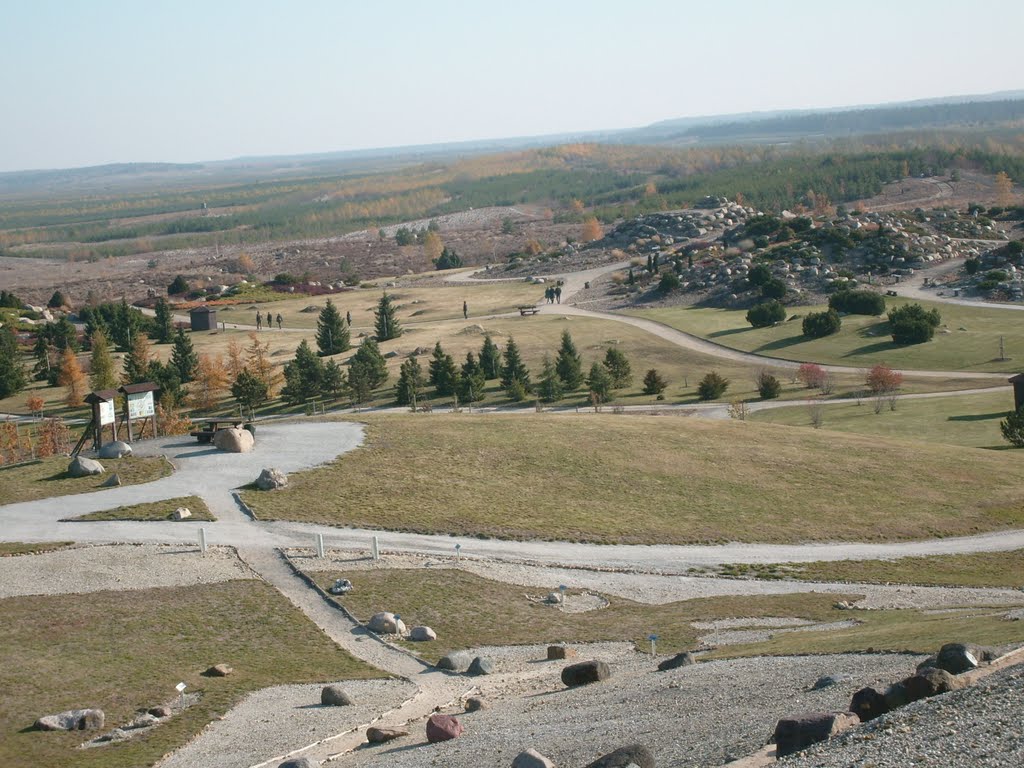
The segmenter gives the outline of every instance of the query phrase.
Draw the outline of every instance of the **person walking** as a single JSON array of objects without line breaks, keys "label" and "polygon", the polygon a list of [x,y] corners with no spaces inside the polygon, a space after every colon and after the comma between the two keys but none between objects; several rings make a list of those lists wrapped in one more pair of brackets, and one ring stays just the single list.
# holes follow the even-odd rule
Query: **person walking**
[{"label": "person walking", "polygon": [[346,321],[347,325],[351,328],[352,322],[351,313],[350,311],[346,311]]},{"label": "person walking", "polygon": [[561,292],[562,294],[561,286],[556,286],[554,289],[554,294],[558,304],[560,304]]},{"label": "person walking", "polygon": [[273,320],[272,313],[268,310],[266,317],[266,322],[268,329],[272,329],[273,325]]},{"label": "person walking", "polygon": [[256,317],[256,326],[258,331],[262,330],[262,326],[263,320],[262,313],[258,311]]},{"label": "person walking", "polygon": [[279,329],[280,330],[282,329],[283,321],[282,315],[279,312],[276,317],[276,322]]},{"label": "person walking", "polygon": [[464,299],[463,306],[463,311],[464,319],[468,319],[468,305],[466,301]]}]

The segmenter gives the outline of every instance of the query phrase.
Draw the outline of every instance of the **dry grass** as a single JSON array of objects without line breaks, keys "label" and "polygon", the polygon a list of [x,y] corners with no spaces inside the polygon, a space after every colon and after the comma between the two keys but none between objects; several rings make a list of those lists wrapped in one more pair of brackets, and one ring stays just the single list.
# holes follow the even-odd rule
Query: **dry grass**
[{"label": "dry grass", "polygon": [[16,542],[4,542],[0,543],[0,556],[15,556],[36,554],[64,549],[72,546],[74,542],[66,542],[38,542],[34,543]]},{"label": "dry grass", "polygon": [[68,519],[73,522],[108,521],[120,520],[129,521],[167,521],[175,509],[179,507],[187,507],[192,513],[191,520],[200,521],[212,521],[216,519],[202,499],[195,495],[168,499],[162,501],[123,506],[108,510],[103,510]]},{"label": "dry grass", "polygon": [[680,544],[731,541],[775,542],[915,539],[967,534],[1019,526],[1024,519],[1024,469],[1011,453],[956,448],[732,421],[721,422],[675,416],[435,415],[369,417],[366,445],[325,466],[292,475],[290,488],[270,494],[248,491],[244,497],[261,518],[421,532],[573,541]]},{"label": "dry grass", "polygon": [[[214,718],[228,711],[244,694],[270,685],[380,676],[379,672],[339,650],[331,641],[275,590],[260,582],[238,581],[210,585],[76,595],[0,599],[0,740],[0,760],[9,767],[60,766],[67,768],[124,768],[153,764],[158,758],[189,740]],[[82,733],[45,733],[26,730],[38,716],[72,708],[99,707],[105,711],[109,728],[130,720],[137,709],[170,701],[180,680],[202,695],[200,702],[149,734],[118,745],[87,750],[75,748],[85,739]],[[199,674],[210,665],[224,662],[236,668],[233,676],[207,679]]]},{"label": "dry grass", "polygon": [[146,483],[171,474],[172,468],[163,457],[130,457],[118,459],[104,459],[102,463],[106,471],[103,475],[73,478],[65,474],[70,459],[66,457],[51,457],[24,464],[0,468],[0,505],[100,490],[102,483],[114,473],[118,474],[123,485]]}]

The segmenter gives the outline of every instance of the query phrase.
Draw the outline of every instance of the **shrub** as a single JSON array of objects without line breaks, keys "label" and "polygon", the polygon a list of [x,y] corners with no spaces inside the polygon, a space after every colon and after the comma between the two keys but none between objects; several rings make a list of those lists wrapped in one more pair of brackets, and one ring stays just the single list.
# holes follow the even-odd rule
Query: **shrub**
[{"label": "shrub", "polygon": [[985,276],[987,280],[998,282],[1005,282],[1008,278],[1007,273],[1003,270],[994,269],[987,272]]},{"label": "shrub", "polygon": [[974,275],[980,270],[980,259],[972,257],[965,260],[964,265],[965,272],[969,275]]},{"label": "shrub", "polygon": [[787,288],[784,282],[776,278],[772,278],[766,282],[761,286],[761,292],[762,296],[768,299],[782,299],[786,294]]},{"label": "shrub", "polygon": [[705,401],[717,399],[721,397],[727,389],[729,384],[728,380],[722,377],[714,371],[705,375],[698,387],[698,396],[700,400]]},{"label": "shrub", "polygon": [[752,267],[749,271],[747,277],[751,285],[758,287],[762,286],[769,281],[772,277],[769,267],[763,264],[759,264]]},{"label": "shrub", "polygon": [[822,387],[827,378],[827,373],[821,366],[811,363],[805,363],[800,365],[797,371],[797,379],[803,383],[808,388],[816,389]]},{"label": "shrub", "polygon": [[880,394],[892,392],[898,389],[902,383],[903,377],[901,373],[890,368],[884,365],[877,365],[870,369],[866,376],[865,383],[872,394]]},{"label": "shrub", "polygon": [[770,301],[763,302],[752,307],[748,310],[746,317],[747,321],[755,328],[766,327],[773,325],[786,319],[786,311],[784,306],[779,302],[775,300]]},{"label": "shrub", "polygon": [[655,368],[647,371],[643,380],[643,393],[649,395],[659,395],[667,388],[667,383]]},{"label": "shrub", "polygon": [[908,304],[888,312],[888,317],[894,343],[901,345],[921,343],[931,340],[935,329],[941,322],[940,314],[936,309],[926,310],[919,304]]},{"label": "shrub", "polygon": [[775,399],[781,394],[781,384],[777,378],[771,374],[765,371],[761,371],[758,375],[756,381],[758,392],[762,399]]},{"label": "shrub", "polygon": [[1024,447],[1024,406],[1021,409],[1008,413],[1006,419],[1000,422],[1000,429],[1004,438],[1015,447]]},{"label": "shrub", "polygon": [[841,326],[841,320],[837,312],[833,309],[829,309],[827,312],[810,313],[803,319],[802,326],[802,330],[804,335],[810,338],[821,338],[835,333],[839,331]]},{"label": "shrub", "polygon": [[877,316],[882,314],[885,310],[885,300],[882,295],[869,290],[842,290],[829,297],[829,308],[838,312],[844,312],[849,314],[870,315]]},{"label": "shrub", "polygon": [[182,275],[177,275],[170,285],[167,287],[168,295],[178,295],[184,293],[190,289],[188,283]]},{"label": "shrub", "polygon": [[[681,287],[681,282],[678,276],[673,272],[665,272],[661,277],[658,286],[659,293],[667,294],[677,290]],[[632,271],[630,271],[629,275],[633,275]]]}]

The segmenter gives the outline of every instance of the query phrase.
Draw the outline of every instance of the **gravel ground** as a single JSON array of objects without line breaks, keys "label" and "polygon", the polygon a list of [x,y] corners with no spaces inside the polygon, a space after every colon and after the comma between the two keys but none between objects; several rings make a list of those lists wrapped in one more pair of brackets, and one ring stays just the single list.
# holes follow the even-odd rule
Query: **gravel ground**
[{"label": "gravel ground", "polygon": [[877,768],[903,768],[914,765],[950,768],[1005,768],[1024,765],[1024,670],[1019,666],[992,675],[972,687],[915,703],[860,727],[830,742],[813,747],[801,755],[786,758],[779,764],[792,768],[845,768],[850,765]]},{"label": "gravel ground", "polygon": [[254,578],[253,574],[230,548],[211,547],[205,556],[200,555],[196,546],[146,545],[84,546],[37,554],[0,558],[0,598],[29,595],[76,594],[108,590],[136,590],[168,586],[186,586]]},{"label": "gravel ground", "polygon": [[[496,702],[489,709],[464,715],[456,711],[466,730],[456,741],[427,746],[422,723],[414,723],[409,737],[383,746],[362,748],[337,760],[339,766],[422,768],[437,766],[464,768],[508,765],[519,751],[533,747],[561,766],[580,766],[625,743],[642,742],[652,750],[659,766],[715,766],[753,751],[766,743],[778,718],[805,710],[845,708],[854,690],[864,685],[887,683],[911,672],[919,658],[905,655],[860,655],[766,658],[702,663],[664,673],[656,672],[650,656],[611,648],[579,647],[583,658],[610,656],[613,676],[603,683],[566,690],[556,678],[565,662],[532,662],[536,674],[532,689]],[[823,674],[850,674],[851,682],[812,692],[809,687]],[[480,678],[486,696],[490,678]],[[508,663],[498,659],[499,671]]]},{"label": "gravel ground", "polygon": [[339,681],[354,702],[350,707],[328,707],[319,705],[322,684],[277,686],[254,692],[229,711],[223,720],[215,721],[190,743],[159,764],[160,768],[192,768],[196,766],[216,766],[220,768],[245,768],[291,752],[315,742],[372,722],[382,713],[399,705],[415,693],[416,687],[411,683],[399,680],[362,681]]}]

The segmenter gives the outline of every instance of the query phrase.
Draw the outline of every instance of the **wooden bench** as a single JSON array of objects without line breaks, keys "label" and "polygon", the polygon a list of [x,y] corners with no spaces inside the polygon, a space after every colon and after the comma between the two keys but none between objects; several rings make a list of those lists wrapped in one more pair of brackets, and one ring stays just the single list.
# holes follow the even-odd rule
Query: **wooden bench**
[{"label": "wooden bench", "polygon": [[522,316],[533,315],[537,314],[540,310],[540,308],[536,306],[521,306],[517,308]]},{"label": "wooden bench", "polygon": [[886,293],[887,296],[898,296],[898,293],[894,290],[887,290]]},{"label": "wooden bench", "polygon": [[213,420],[206,422],[201,430],[195,430],[189,433],[192,436],[197,438],[200,444],[207,444],[211,442],[215,433],[220,429],[227,428],[228,426],[235,427],[239,426],[243,423],[236,419],[231,420]]}]

